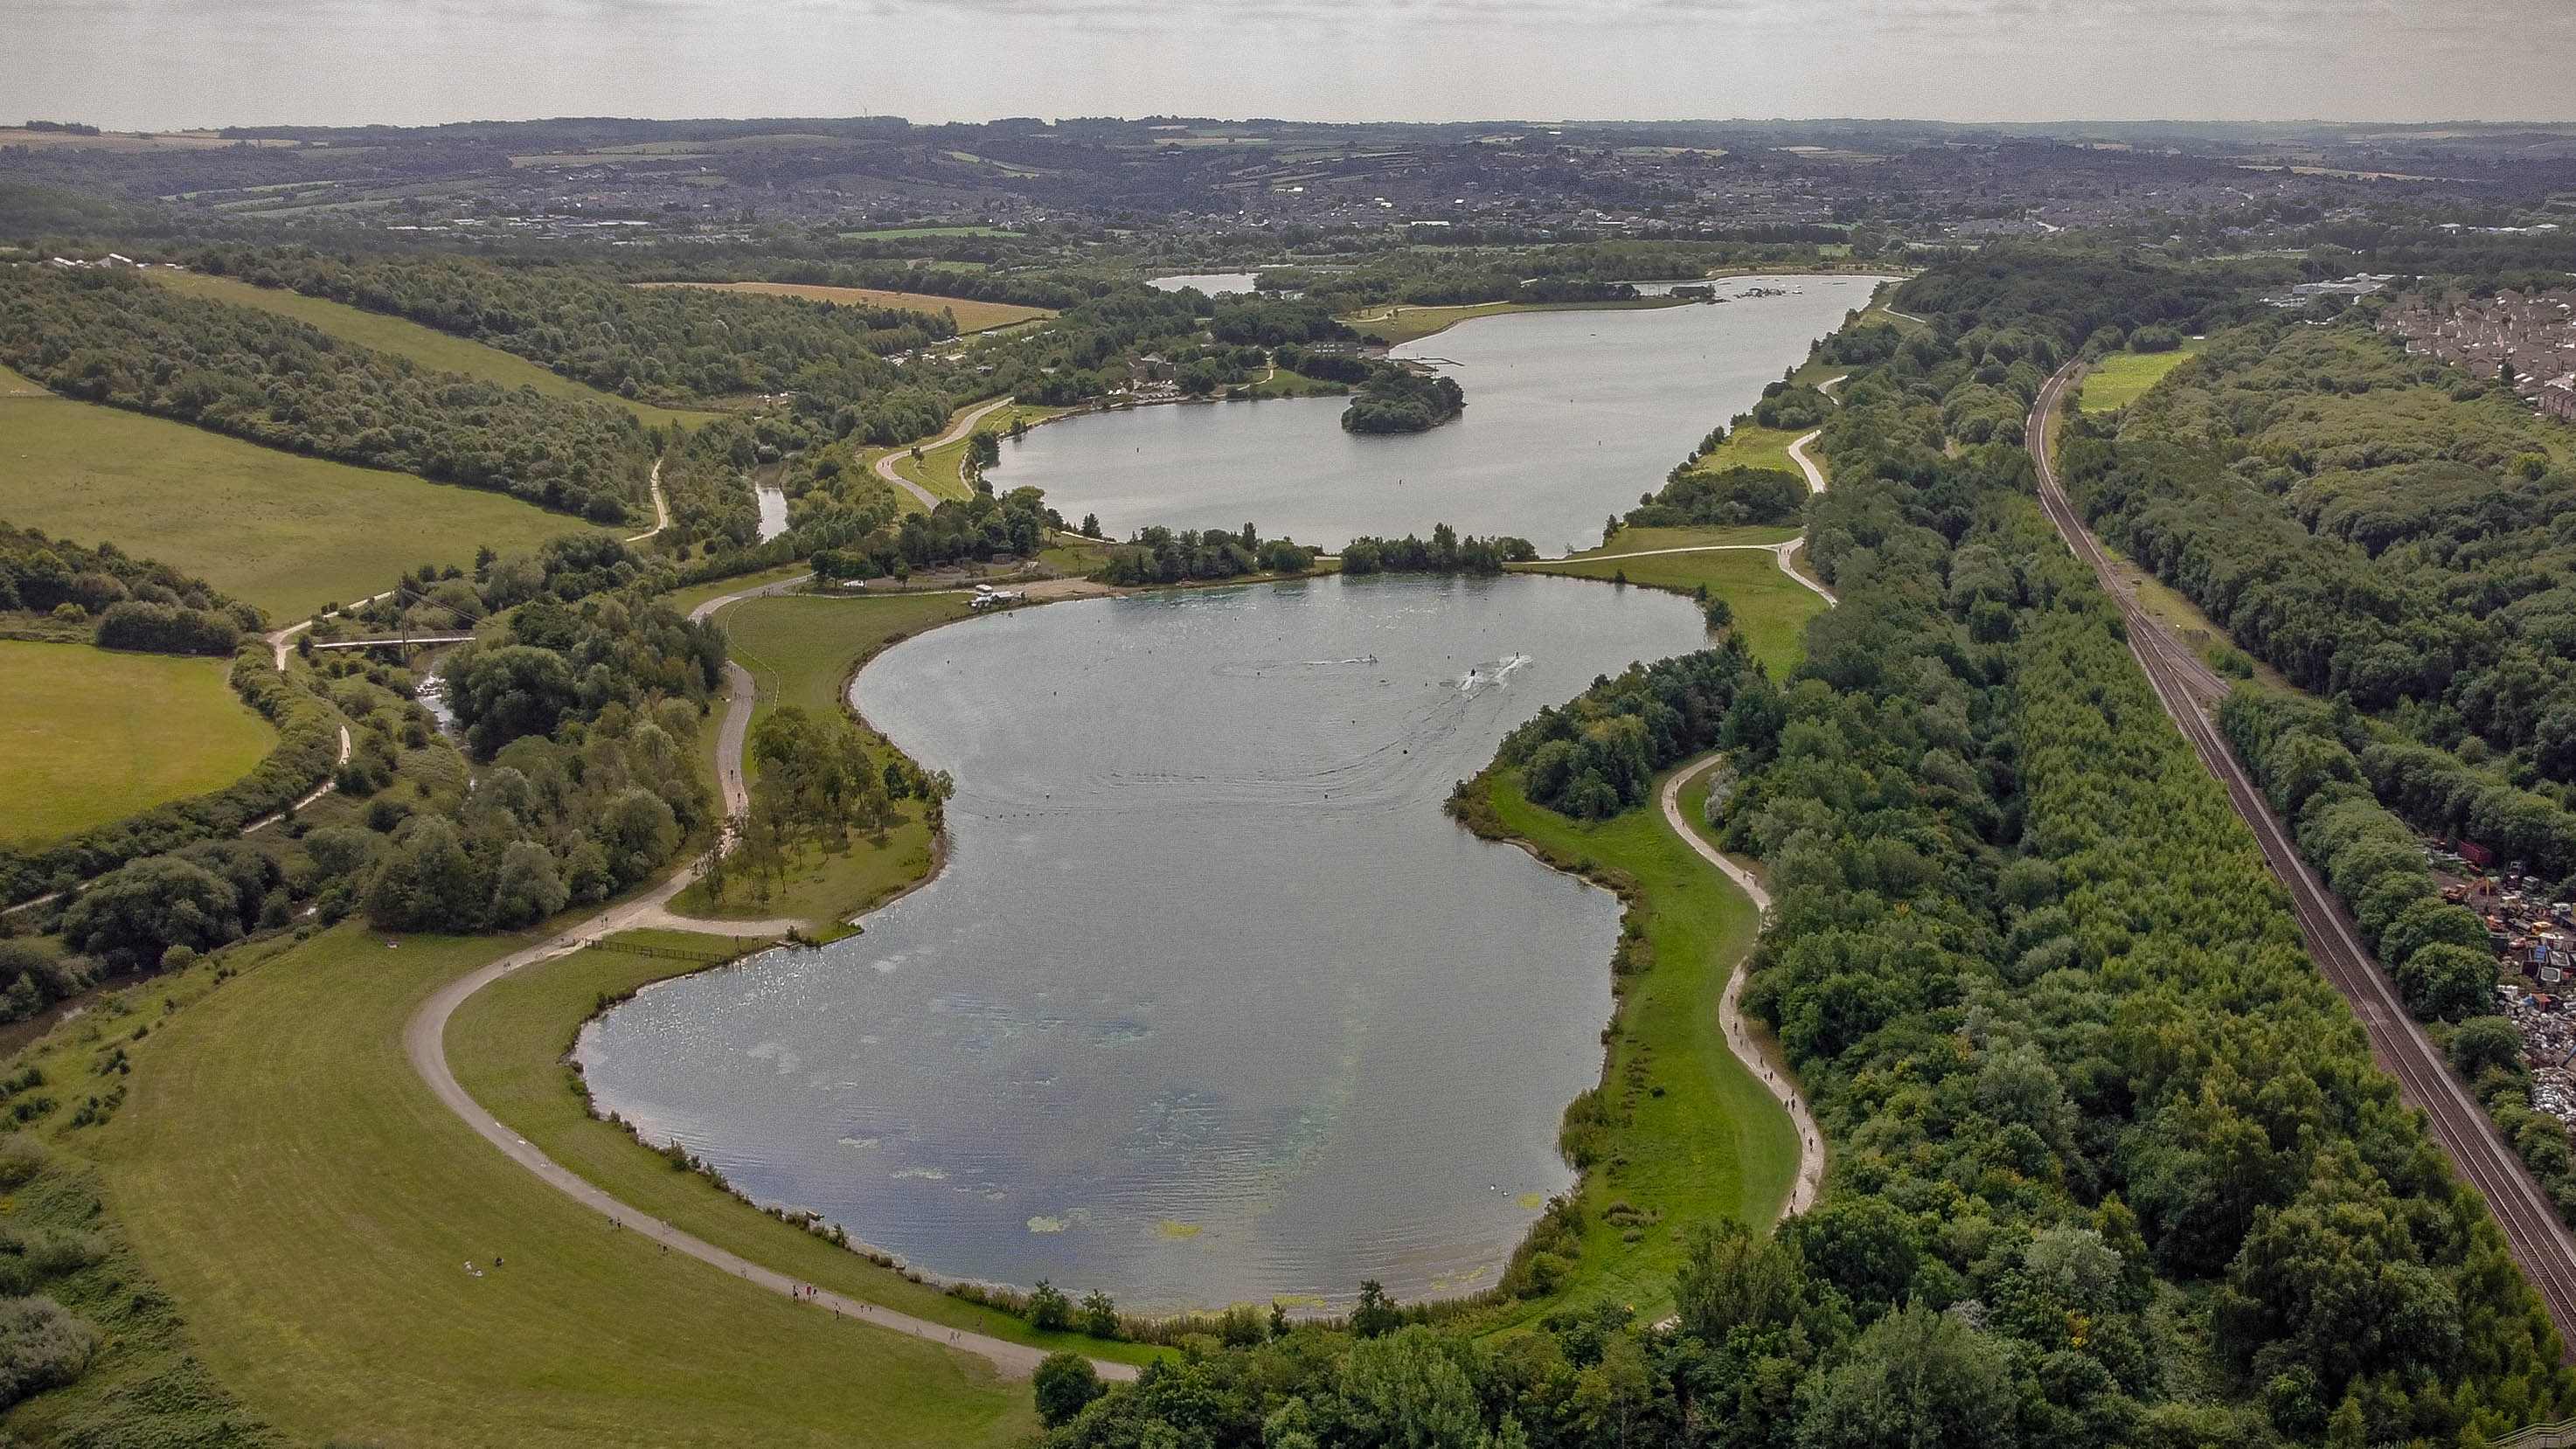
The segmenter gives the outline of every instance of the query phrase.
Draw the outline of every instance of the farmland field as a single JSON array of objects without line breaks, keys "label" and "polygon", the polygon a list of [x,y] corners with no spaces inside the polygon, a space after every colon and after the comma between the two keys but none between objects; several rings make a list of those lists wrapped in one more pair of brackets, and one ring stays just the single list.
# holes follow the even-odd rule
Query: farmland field
[{"label": "farmland field", "polygon": [[173,289],[236,305],[251,306],[289,316],[358,345],[404,357],[426,368],[459,373],[513,387],[530,387],[547,396],[602,402],[632,411],[646,423],[663,422],[695,426],[716,418],[718,414],[670,410],[628,400],[567,378],[515,354],[402,319],[283,289],[261,287],[232,278],[155,268],[146,275]]},{"label": "farmland field", "polygon": [[249,773],[275,743],[274,730],[237,698],[226,683],[229,661],[114,652],[82,644],[0,641],[0,676],[10,683],[0,694],[0,818],[0,848],[45,842],[164,802],[221,788]]},{"label": "farmland field", "polygon": [[132,555],[159,559],[286,620],[304,615],[327,601],[353,601],[388,587],[394,574],[427,563],[470,567],[477,545],[521,551],[555,535],[593,530],[579,518],[545,511],[505,496],[268,449],[183,424],[63,398],[0,396],[0,520],[88,543],[109,539]]},{"label": "farmland field", "polygon": [[960,331],[970,334],[1055,315],[1050,309],[1012,304],[872,289],[750,281],[716,283],[671,282],[639,284],[657,286],[700,286],[708,289],[796,297],[808,300],[902,309],[935,315],[944,310],[953,313]]}]

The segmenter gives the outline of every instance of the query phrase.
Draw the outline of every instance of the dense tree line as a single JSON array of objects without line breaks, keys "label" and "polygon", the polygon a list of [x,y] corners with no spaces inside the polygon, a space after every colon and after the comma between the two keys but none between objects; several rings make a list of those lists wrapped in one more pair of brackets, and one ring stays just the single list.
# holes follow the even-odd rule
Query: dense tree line
[{"label": "dense tree line", "polygon": [[1302,575],[1311,568],[1316,552],[1283,537],[1264,541],[1253,525],[1248,523],[1240,530],[1174,531],[1157,525],[1138,531],[1128,543],[1114,547],[1095,577],[1124,587],[1229,579],[1256,573]]},{"label": "dense tree line", "polygon": [[920,798],[928,828],[938,831],[953,784],[945,772],[925,772],[892,747],[880,747],[848,713],[817,717],[794,705],[780,706],[750,730],[747,753],[759,768],[747,813],[736,822],[734,850],[709,849],[702,879],[710,898],[721,902],[739,888],[765,903],[799,852],[844,854],[852,848],[852,831],[867,834],[876,846],[884,846],[906,799]]},{"label": "dense tree line", "polygon": [[980,343],[972,356],[993,369],[984,381],[989,390],[1041,405],[1069,407],[1128,387],[1139,369],[1156,358],[1182,392],[1198,397],[1255,380],[1275,348],[1352,340],[1354,334],[1318,302],[1230,294],[1212,299],[1193,290],[1167,293],[1138,285],[1111,290],[1071,307],[1049,326],[1023,336]]},{"label": "dense tree line", "polygon": [[1539,555],[1530,541],[1512,536],[1460,536],[1450,525],[1437,523],[1428,542],[1410,534],[1399,540],[1365,536],[1351,539],[1341,553],[1342,572],[1355,575],[1389,572],[1457,574],[1486,577],[1501,573],[1505,564],[1534,561]]},{"label": "dense tree line", "polygon": [[639,422],[620,409],[424,369],[403,358],[372,351],[277,313],[190,296],[123,272],[14,266],[0,270],[0,361],[64,395],[176,419],[262,444],[479,488],[489,488],[614,524],[643,499],[652,448]]},{"label": "dense tree line", "polygon": [[131,559],[109,541],[93,549],[0,522],[0,613],[22,611],[75,621],[98,616],[92,639],[102,647],[164,653],[228,655],[246,632],[257,632],[266,622],[256,608],[221,595],[203,581],[155,561]]},{"label": "dense tree line", "polygon": [[2576,828],[2559,801],[2576,769],[2576,538],[2576,475],[2550,462],[2564,431],[2531,416],[2510,396],[2401,349],[2358,324],[2312,328],[2270,322],[2223,333],[2107,428],[2083,428],[2064,448],[2069,487],[2106,536],[2193,600],[2243,648],[2310,692],[2343,699],[2379,726],[2380,739],[2357,751],[2380,798],[2426,830],[2474,837],[2554,877],[2576,874]]},{"label": "dense tree line", "polygon": [[1381,1310],[1338,1325],[1278,1329],[1150,1368],[1135,1387],[1101,1389],[1061,1362],[1040,1380],[1052,1446],[1468,1444],[1995,1447],[2463,1441],[2564,1412],[2576,1395],[2549,1323],[2476,1195],[2459,1185],[2302,949],[2296,923],[2252,839],[2144,685],[2110,606],[2030,503],[2027,460],[2003,444],[1945,454],[1941,412],[1984,355],[1956,342],[1854,376],[1824,441],[1838,481],[1809,523],[1843,603],[1810,623],[1808,656],[1783,689],[1741,693],[1714,725],[1739,774],[1720,821],[1730,843],[1764,858],[1776,904],[1745,998],[1790,1054],[1836,1156],[1825,1200],[1771,1234],[1700,1228],[1676,1289],[1677,1323],[1640,1326],[1614,1300],[1559,1309],[1525,1333],[1452,1335]]},{"label": "dense tree line", "polygon": [[1500,301],[1545,302],[1625,300],[1638,296],[1631,282],[1696,278],[1729,266],[1816,262],[1815,243],[1804,235],[1709,242],[1607,241],[1536,247],[1471,249],[1402,249],[1371,256],[1352,267],[1327,271],[1292,268],[1265,269],[1257,280],[1264,289],[1296,289],[1340,312],[1376,305],[1462,305]]},{"label": "dense tree line", "polygon": [[1625,527],[1651,527],[1751,525],[1780,525],[1798,522],[1810,491],[1804,477],[1779,470],[1736,466],[1713,472],[1699,471],[1686,464],[1674,470],[1662,491],[1640,496],[1640,506],[1624,516]]},{"label": "dense tree line", "polygon": [[1065,523],[1060,514],[1045,505],[1041,490],[1025,487],[998,494],[980,490],[966,500],[943,500],[931,512],[904,514],[898,520],[890,509],[847,506],[799,529],[817,540],[841,535],[836,545],[818,548],[810,558],[817,573],[828,579],[863,579],[908,575],[913,571],[1001,555],[1032,558]]},{"label": "dense tree line", "polygon": [[1453,377],[1420,373],[1404,367],[1390,365],[1377,368],[1359,388],[1339,422],[1345,431],[1370,434],[1422,432],[1458,417],[1466,404],[1463,390]]},{"label": "dense tree line", "polygon": [[404,318],[518,354],[568,377],[629,398],[676,402],[751,393],[797,393],[799,409],[834,420],[839,433],[882,431],[871,424],[881,397],[902,385],[904,372],[884,360],[954,334],[948,319],[892,309],[686,287],[637,287],[613,271],[586,264],[503,263],[458,257],[333,257],[306,251],[210,250],[195,260],[204,269]]},{"label": "dense tree line", "polygon": [[2350,911],[2361,934],[2418,1019],[2456,1025],[2448,1038],[2452,1061],[2548,1193],[2562,1218],[2576,1224],[2576,1158],[2565,1123],[2535,1106],[2520,1027],[2494,1012],[2498,969],[2486,921],[2477,912],[2442,898],[2412,829],[2375,798],[2366,759],[2386,747],[2351,710],[2242,685],[2222,706],[2220,722],[2241,759],[2249,761],[2277,811],[2294,824],[2300,849]]},{"label": "dense tree line", "polygon": [[[1561,709],[1549,707],[1508,734],[1497,749],[1496,765],[1517,770],[1524,793],[1534,802],[1579,819],[1607,819],[1645,801],[1656,775],[1668,766],[1717,746],[1765,739],[1776,726],[1777,693],[1734,635],[1719,647],[1631,668],[1614,678],[1603,679]],[[1452,812],[1470,802],[1463,784]]]}]

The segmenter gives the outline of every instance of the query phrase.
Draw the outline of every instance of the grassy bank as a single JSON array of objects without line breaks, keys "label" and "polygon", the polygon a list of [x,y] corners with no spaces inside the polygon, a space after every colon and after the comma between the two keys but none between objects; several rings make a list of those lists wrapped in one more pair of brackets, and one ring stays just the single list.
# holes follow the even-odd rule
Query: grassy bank
[{"label": "grassy bank", "polygon": [[230,661],[112,652],[85,644],[0,642],[0,751],[0,847],[45,842],[167,801],[220,789],[250,772],[276,743],[276,731],[234,694],[227,683]]},{"label": "grassy bank", "polygon": [[[491,1148],[436,1102],[402,1055],[401,1026],[432,988],[521,943],[503,939],[405,938],[395,950],[374,934],[346,925],[299,944],[253,948],[232,959],[247,969],[130,1042],[129,1097],[109,1125],[68,1139],[99,1162],[106,1200],[148,1271],[193,1328],[196,1352],[249,1411],[294,1439],[402,1446],[1000,1444],[1020,1441],[1032,1426],[1024,1389],[996,1383],[975,1361],[772,1295],[604,1225]],[[57,1064],[65,1080],[82,1081],[82,1061]]]},{"label": "grassy bank", "polygon": [[[972,496],[973,488],[963,469],[971,434],[936,447],[925,449],[919,459],[912,457],[910,449],[880,450],[862,456],[862,466],[873,466],[874,459],[892,451],[897,457],[893,471],[941,499],[965,500]],[[1008,456],[1007,436],[1015,421],[1031,427],[1064,415],[1069,409],[1016,404],[992,411],[977,424],[976,430],[1005,435],[1005,463]],[[1008,479],[995,478],[995,487],[1008,490]],[[952,415],[951,427],[957,417],[973,409],[969,408]]]},{"label": "grassy bank", "polygon": [[167,287],[210,299],[270,311],[299,320],[351,343],[407,358],[425,368],[458,373],[512,387],[528,387],[548,396],[600,402],[630,411],[645,422],[694,427],[717,418],[720,414],[666,409],[627,399],[569,379],[519,355],[403,319],[284,289],[263,287],[233,278],[155,268],[146,275]]},{"label": "grassy bank", "polygon": [[[1015,1316],[979,1308],[773,1216],[748,1210],[729,1193],[637,1143],[624,1129],[588,1115],[564,1057],[578,1028],[604,999],[618,999],[652,982],[697,969],[692,963],[599,947],[497,981],[465,1004],[451,1021],[447,1037],[450,1061],[460,1081],[480,1103],[559,1163],[625,1201],[696,1236],[811,1283],[925,1319],[1040,1346],[1077,1348],[1088,1355],[1145,1362],[1156,1352],[1143,1346],[1036,1332]],[[616,941],[693,952],[724,948],[723,941],[675,933],[629,933]]]},{"label": "grassy bank", "polygon": [[1802,657],[1805,622],[1825,607],[1823,599],[1779,569],[1774,555],[1766,549],[1738,549],[1619,558],[1610,556],[1628,552],[1632,531],[1623,531],[1607,549],[1565,559],[1515,566],[1517,570],[1605,580],[1624,577],[1632,584],[1691,593],[1704,586],[1710,595],[1726,598],[1734,612],[1735,624],[1767,671],[1778,679]]},{"label": "grassy bank", "polygon": [[352,601],[386,588],[395,575],[428,563],[471,568],[477,545],[523,551],[559,534],[595,531],[576,516],[547,512],[500,493],[463,488],[264,448],[195,427],[95,404],[47,396],[0,396],[0,519],[87,542],[110,539],[130,554],[169,563],[283,619],[302,617],[326,601]]},{"label": "grassy bank", "polygon": [[1535,304],[1500,302],[1453,306],[1391,306],[1367,309],[1339,318],[1366,336],[1374,336],[1393,346],[1418,340],[1473,318],[1534,312],[1565,311],[1648,310],[1681,305],[1697,305],[1664,297],[1614,301]]},{"label": "grassy bank", "polygon": [[1628,902],[1627,926],[1641,935],[1645,965],[1619,976],[1620,1005],[1600,1095],[1607,1132],[1602,1161],[1586,1173],[1576,1196],[1582,1248],[1558,1297],[1501,1314],[1503,1326],[1561,1306],[1608,1300],[1630,1305],[1648,1322],[1667,1314],[1687,1224],[1726,1217],[1763,1224],[1784,1200],[1795,1174],[1798,1143],[1786,1115],[1728,1050],[1717,1008],[1733,966],[1751,945],[1760,923],[1749,901],[1671,832],[1652,802],[1606,822],[1580,823],[1528,803],[1511,777],[1482,779],[1501,825],[1555,866],[1616,886]]},{"label": "grassy bank", "polygon": [[[728,630],[730,654],[752,674],[756,689],[754,723],[785,703],[825,717],[842,708],[848,682],[862,664],[880,650],[923,630],[966,617],[971,611],[963,595],[944,593],[850,598],[798,595],[763,596],[728,607],[719,616]],[[764,897],[737,881],[725,901],[711,901],[702,886],[692,885],[672,901],[681,914],[716,920],[794,917],[826,929],[916,883],[932,868],[934,842],[919,802],[906,802],[882,844],[858,835],[843,853],[806,849],[792,856],[784,881]],[[892,748],[871,734],[870,743],[880,754]]]}]

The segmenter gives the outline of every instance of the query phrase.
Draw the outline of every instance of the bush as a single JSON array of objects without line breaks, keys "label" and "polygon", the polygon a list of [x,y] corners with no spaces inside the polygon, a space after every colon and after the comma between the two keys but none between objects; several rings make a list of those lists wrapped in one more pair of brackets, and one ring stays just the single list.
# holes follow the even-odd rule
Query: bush
[{"label": "bush", "polygon": [[1072,1420],[1087,1405],[1107,1392],[1089,1360],[1074,1352],[1057,1352],[1044,1359],[1035,1371],[1033,1384],[1036,1407],[1042,1422],[1050,1429]]},{"label": "bush", "polygon": [[108,605],[96,628],[93,641],[101,648],[127,651],[219,656],[232,653],[241,641],[241,630],[233,618],[225,613],[133,600]]},{"label": "bush", "polygon": [[99,1334],[92,1325],[69,1314],[48,1296],[0,1299],[0,1407],[14,1405],[31,1395],[75,1381],[89,1365],[100,1343]]}]

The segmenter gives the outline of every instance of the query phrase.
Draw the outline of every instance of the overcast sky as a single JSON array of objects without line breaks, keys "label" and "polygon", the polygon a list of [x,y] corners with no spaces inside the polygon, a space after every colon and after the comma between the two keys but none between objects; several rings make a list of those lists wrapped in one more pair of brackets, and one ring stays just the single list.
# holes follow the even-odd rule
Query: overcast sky
[{"label": "overcast sky", "polygon": [[1317,119],[1908,117],[1957,120],[2200,119],[2568,120],[2576,109],[2576,4],[2566,0],[1518,0],[1240,0],[1195,4],[1092,0],[0,0],[9,42],[0,56],[0,108],[121,129],[268,123],[417,123],[578,115],[673,117],[898,114],[919,120],[1167,113]]}]

